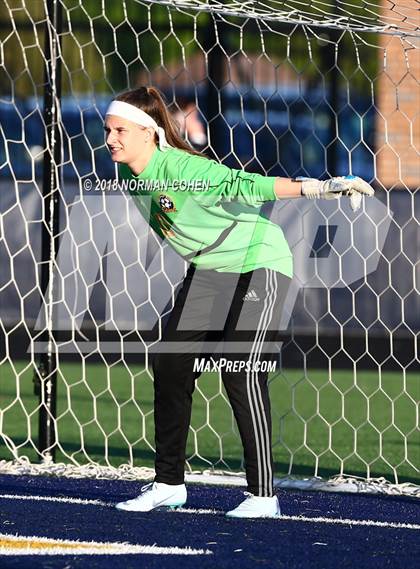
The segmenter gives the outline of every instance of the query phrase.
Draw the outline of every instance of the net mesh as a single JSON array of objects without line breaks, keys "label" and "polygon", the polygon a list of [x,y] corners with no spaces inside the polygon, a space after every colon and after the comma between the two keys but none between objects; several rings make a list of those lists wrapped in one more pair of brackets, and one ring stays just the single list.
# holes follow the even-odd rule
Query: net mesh
[{"label": "net mesh", "polygon": [[315,0],[299,1],[290,0],[286,1],[252,1],[240,2],[229,0],[224,1],[210,0],[168,0],[160,3],[173,8],[206,11],[219,14],[223,16],[233,16],[246,17],[279,22],[323,27],[377,32],[418,36],[420,26],[418,14],[419,3],[409,0],[402,2],[395,2],[391,0],[378,0],[374,2],[362,2],[358,0],[341,0],[319,1]]},{"label": "net mesh", "polygon": [[[357,475],[365,480],[384,475],[391,485],[405,480],[418,483],[418,354],[416,345],[420,309],[418,291],[418,155],[420,142],[417,2],[229,2],[155,2],[125,1],[120,4],[62,1],[63,29],[57,34],[63,94],[58,105],[61,159],[55,163],[61,177],[55,205],[60,211],[59,228],[49,269],[49,289],[42,293],[41,229],[49,227],[43,199],[43,157],[52,151],[45,143],[46,121],[43,111],[46,7],[43,3],[3,0],[0,31],[2,46],[0,70],[0,214],[0,306],[1,315],[0,452],[2,471],[75,473],[148,477],[153,461],[153,379],[150,362],[187,265],[149,229],[125,192],[113,191],[115,171],[103,142],[103,114],[113,95],[134,85],[153,84],[162,90],[189,143],[230,166],[273,175],[322,177],[352,173],[376,185],[377,198],[367,201],[356,216],[345,202],[312,203],[302,199],[273,205],[270,217],[282,226],[295,257],[295,273],[281,326],[287,331],[278,371],[270,377],[276,475],[325,476]],[[204,373],[196,387],[188,448],[188,468],[192,472],[208,469],[236,472],[241,469],[241,449],[234,421],[219,376]],[[39,354],[50,348],[53,352],[58,396],[56,415],[50,416],[56,430],[57,462],[53,465],[38,450],[38,416],[46,404],[43,386],[48,378],[39,367]],[[45,331],[52,334],[49,347],[45,340]]]}]

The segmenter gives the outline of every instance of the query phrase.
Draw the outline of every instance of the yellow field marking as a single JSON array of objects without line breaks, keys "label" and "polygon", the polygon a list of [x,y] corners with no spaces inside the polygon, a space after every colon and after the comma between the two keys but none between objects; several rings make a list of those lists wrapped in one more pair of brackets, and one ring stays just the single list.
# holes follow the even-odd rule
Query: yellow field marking
[{"label": "yellow field marking", "polygon": [[[80,542],[74,542],[56,541],[52,540],[47,542],[43,541],[39,541],[39,539],[35,539],[20,537],[9,536],[6,538],[4,537],[0,538],[0,548],[8,548],[23,549],[27,548],[38,549],[42,549],[54,547],[59,547],[62,549],[71,549],[74,551],[75,548],[79,549],[88,548],[86,549],[92,548],[92,544],[87,544]],[[114,544],[104,544],[96,543],[94,547],[109,549]]]},{"label": "yellow field marking", "polygon": [[68,540],[55,539],[33,536],[19,536],[4,534],[0,534],[0,556],[5,555],[11,556],[24,555],[61,555],[65,554],[76,555],[93,555],[108,554],[106,555],[130,554],[203,555],[207,555],[213,553],[209,550],[174,547],[160,547],[156,545],[146,545],[112,542],[83,542]]}]

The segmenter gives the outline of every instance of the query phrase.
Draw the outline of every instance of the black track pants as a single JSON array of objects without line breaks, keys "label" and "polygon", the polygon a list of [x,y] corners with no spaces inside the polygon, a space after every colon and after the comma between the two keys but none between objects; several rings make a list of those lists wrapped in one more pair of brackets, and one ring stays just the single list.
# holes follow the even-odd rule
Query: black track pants
[{"label": "black track pants", "polygon": [[221,369],[222,379],[237,422],[244,450],[248,491],[259,496],[271,496],[273,492],[273,465],[271,443],[271,417],[267,382],[268,372],[258,369],[264,367],[263,361],[278,361],[278,351],[272,346],[278,339],[278,329],[282,308],[290,281],[288,277],[269,269],[259,269],[245,274],[223,273],[212,270],[197,270],[191,265],[177,295],[175,304],[164,330],[159,353],[155,355],[153,362],[155,393],[155,409],[156,481],[171,484],[183,484],[184,478],[186,444],[191,416],[191,405],[195,382],[200,373],[194,368],[195,362],[208,354],[208,348],[214,338],[223,341],[222,357],[226,365]]}]

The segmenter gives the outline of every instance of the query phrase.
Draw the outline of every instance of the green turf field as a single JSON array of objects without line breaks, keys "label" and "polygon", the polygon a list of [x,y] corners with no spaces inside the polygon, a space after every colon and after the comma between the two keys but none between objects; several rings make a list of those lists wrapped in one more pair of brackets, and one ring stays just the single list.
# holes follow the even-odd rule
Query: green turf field
[{"label": "green turf field", "polygon": [[[394,467],[402,479],[419,481],[420,449],[416,418],[416,403],[420,398],[420,384],[414,373],[404,377],[402,373],[359,371],[356,379],[352,371],[334,370],[329,381],[326,371],[310,370],[305,377],[301,371],[289,369],[273,375],[270,382],[273,417],[273,440],[277,476],[285,475],[292,463],[292,474],[312,475],[316,464],[320,475],[330,475],[339,472],[342,460],[344,472],[366,476],[368,462],[371,475],[384,475],[393,481]],[[58,411],[57,428],[61,450],[57,455],[57,461],[73,459],[84,464],[89,459],[114,465],[125,463],[132,457],[136,466],[153,466],[153,393],[151,377],[140,365],[125,366],[120,363],[108,367],[98,364],[83,365],[66,363],[61,365],[58,377]],[[192,467],[240,468],[241,448],[228,404],[216,374],[208,373],[199,378],[194,397],[192,424],[188,447]],[[32,460],[37,460],[31,441],[36,444],[38,427],[37,398],[33,393],[33,370],[29,364],[18,363],[14,368],[4,364],[0,369],[0,396],[1,418],[0,458],[13,458],[7,445],[12,443]]]}]

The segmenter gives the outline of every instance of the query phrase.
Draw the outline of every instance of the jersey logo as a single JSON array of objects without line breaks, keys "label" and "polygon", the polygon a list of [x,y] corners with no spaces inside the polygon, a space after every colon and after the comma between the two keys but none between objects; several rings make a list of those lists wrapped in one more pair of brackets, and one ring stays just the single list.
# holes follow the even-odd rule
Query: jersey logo
[{"label": "jersey logo", "polygon": [[159,204],[162,210],[167,213],[169,212],[173,212],[177,211],[174,203],[167,195],[163,194],[162,193],[159,197]]},{"label": "jersey logo", "polygon": [[261,300],[260,299],[256,293],[254,289],[251,289],[253,290],[247,292],[245,296],[244,296],[242,300],[245,301],[257,302]]}]

